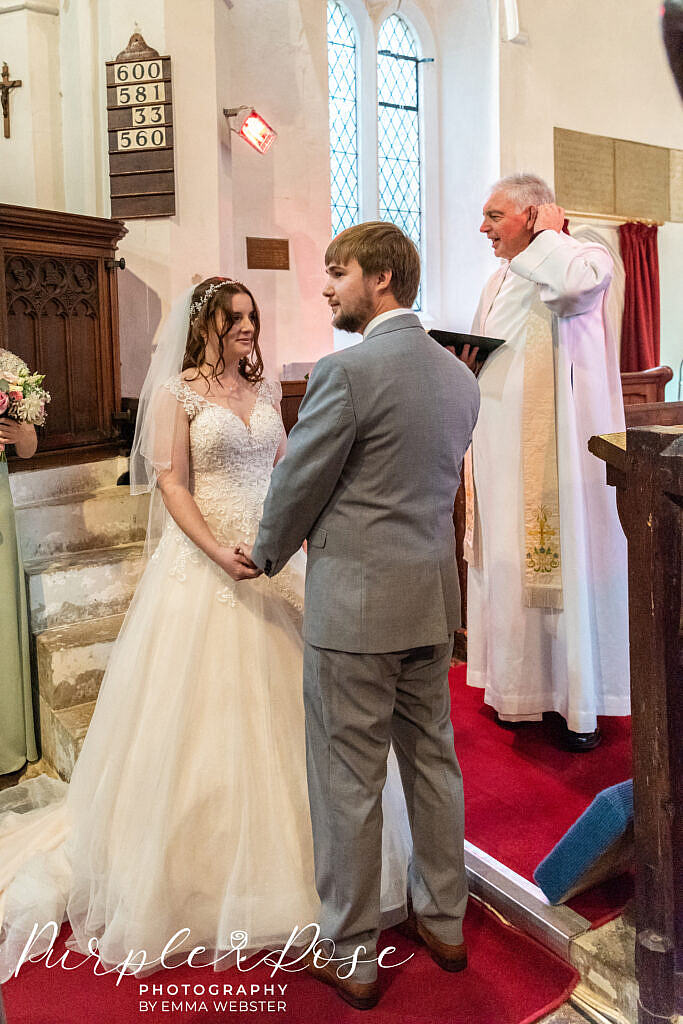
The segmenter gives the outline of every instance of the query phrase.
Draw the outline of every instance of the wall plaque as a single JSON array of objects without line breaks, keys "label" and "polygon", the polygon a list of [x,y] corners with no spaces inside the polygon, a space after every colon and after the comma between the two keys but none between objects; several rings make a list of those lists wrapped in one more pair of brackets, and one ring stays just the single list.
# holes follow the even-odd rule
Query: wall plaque
[{"label": "wall plaque", "polygon": [[645,219],[664,222],[670,219],[683,221],[683,151],[573,131],[554,127],[554,167],[557,202],[570,211],[603,215],[614,215],[619,219]]},{"label": "wall plaque", "polygon": [[670,183],[669,162],[669,149],[620,140],[615,141],[616,212],[624,217],[635,218],[648,218],[663,222],[669,218],[669,187]]},{"label": "wall plaque", "polygon": [[289,258],[289,239],[268,238],[246,237],[247,269],[256,269],[290,270]]},{"label": "wall plaque", "polygon": [[558,203],[569,210],[607,214],[615,211],[614,139],[554,127],[554,151],[555,189]]},{"label": "wall plaque", "polygon": [[136,33],[115,60],[106,62],[106,67],[111,213],[112,218],[131,219],[175,215],[175,206],[173,116],[170,56],[162,57]]}]

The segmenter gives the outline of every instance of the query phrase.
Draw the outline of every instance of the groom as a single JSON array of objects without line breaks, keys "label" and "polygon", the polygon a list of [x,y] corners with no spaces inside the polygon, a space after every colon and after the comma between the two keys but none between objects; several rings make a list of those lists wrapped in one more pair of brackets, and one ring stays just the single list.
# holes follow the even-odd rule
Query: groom
[{"label": "groom", "polygon": [[379,930],[382,847],[382,796],[389,746],[393,741],[405,794],[414,848],[409,880],[414,914],[408,925],[442,968],[459,971],[467,964],[461,931],[467,896],[464,857],[462,777],[454,751],[447,677],[454,631],[460,624],[460,600],[452,516],[461,463],[477,417],[480,391],[469,369],[429,338],[412,308],[418,289],[421,267],[416,247],[396,225],[374,221],[349,228],[333,239],[326,253],[327,284],[323,292],[332,310],[332,324],[343,331],[363,333],[363,343],[329,355],[316,364],[283,460],[275,467],[253,551],[242,545],[240,551],[269,576],[276,575],[307,537],[308,543],[304,628],[304,684],[308,778],[322,938],[335,940],[334,958],[350,958],[359,945],[366,948],[353,972],[308,964],[308,970],[358,1009],[371,1008],[378,1000],[376,949]]}]

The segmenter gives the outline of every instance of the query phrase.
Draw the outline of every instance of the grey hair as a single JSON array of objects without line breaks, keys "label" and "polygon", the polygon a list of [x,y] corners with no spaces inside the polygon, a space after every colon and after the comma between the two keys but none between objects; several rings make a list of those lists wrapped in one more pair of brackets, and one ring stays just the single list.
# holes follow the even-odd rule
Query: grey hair
[{"label": "grey hair", "polygon": [[500,178],[492,187],[489,194],[499,191],[505,192],[516,204],[520,211],[528,206],[537,206],[555,202],[554,190],[540,177],[531,173],[517,172]]}]

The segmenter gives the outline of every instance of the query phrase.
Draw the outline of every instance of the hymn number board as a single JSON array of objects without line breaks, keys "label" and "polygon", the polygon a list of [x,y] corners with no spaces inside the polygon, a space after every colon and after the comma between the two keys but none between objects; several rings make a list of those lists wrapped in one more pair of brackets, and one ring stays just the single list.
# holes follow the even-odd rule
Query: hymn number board
[{"label": "hymn number board", "polygon": [[175,202],[172,95],[171,93],[171,57],[161,57],[147,46],[141,36],[133,36],[126,50],[115,60],[106,63],[109,152],[111,199],[111,217],[125,219],[175,215]]}]

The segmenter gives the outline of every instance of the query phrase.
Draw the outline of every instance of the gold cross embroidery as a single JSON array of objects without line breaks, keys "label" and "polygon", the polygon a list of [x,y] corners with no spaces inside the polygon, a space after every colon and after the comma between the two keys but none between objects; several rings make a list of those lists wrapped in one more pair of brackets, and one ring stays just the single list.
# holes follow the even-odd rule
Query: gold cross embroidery
[{"label": "gold cross embroidery", "polygon": [[556,534],[556,530],[549,526],[548,521],[548,510],[546,506],[540,506],[536,516],[537,528],[531,532],[538,536],[539,543],[542,548],[547,546],[546,542],[551,540]]}]

